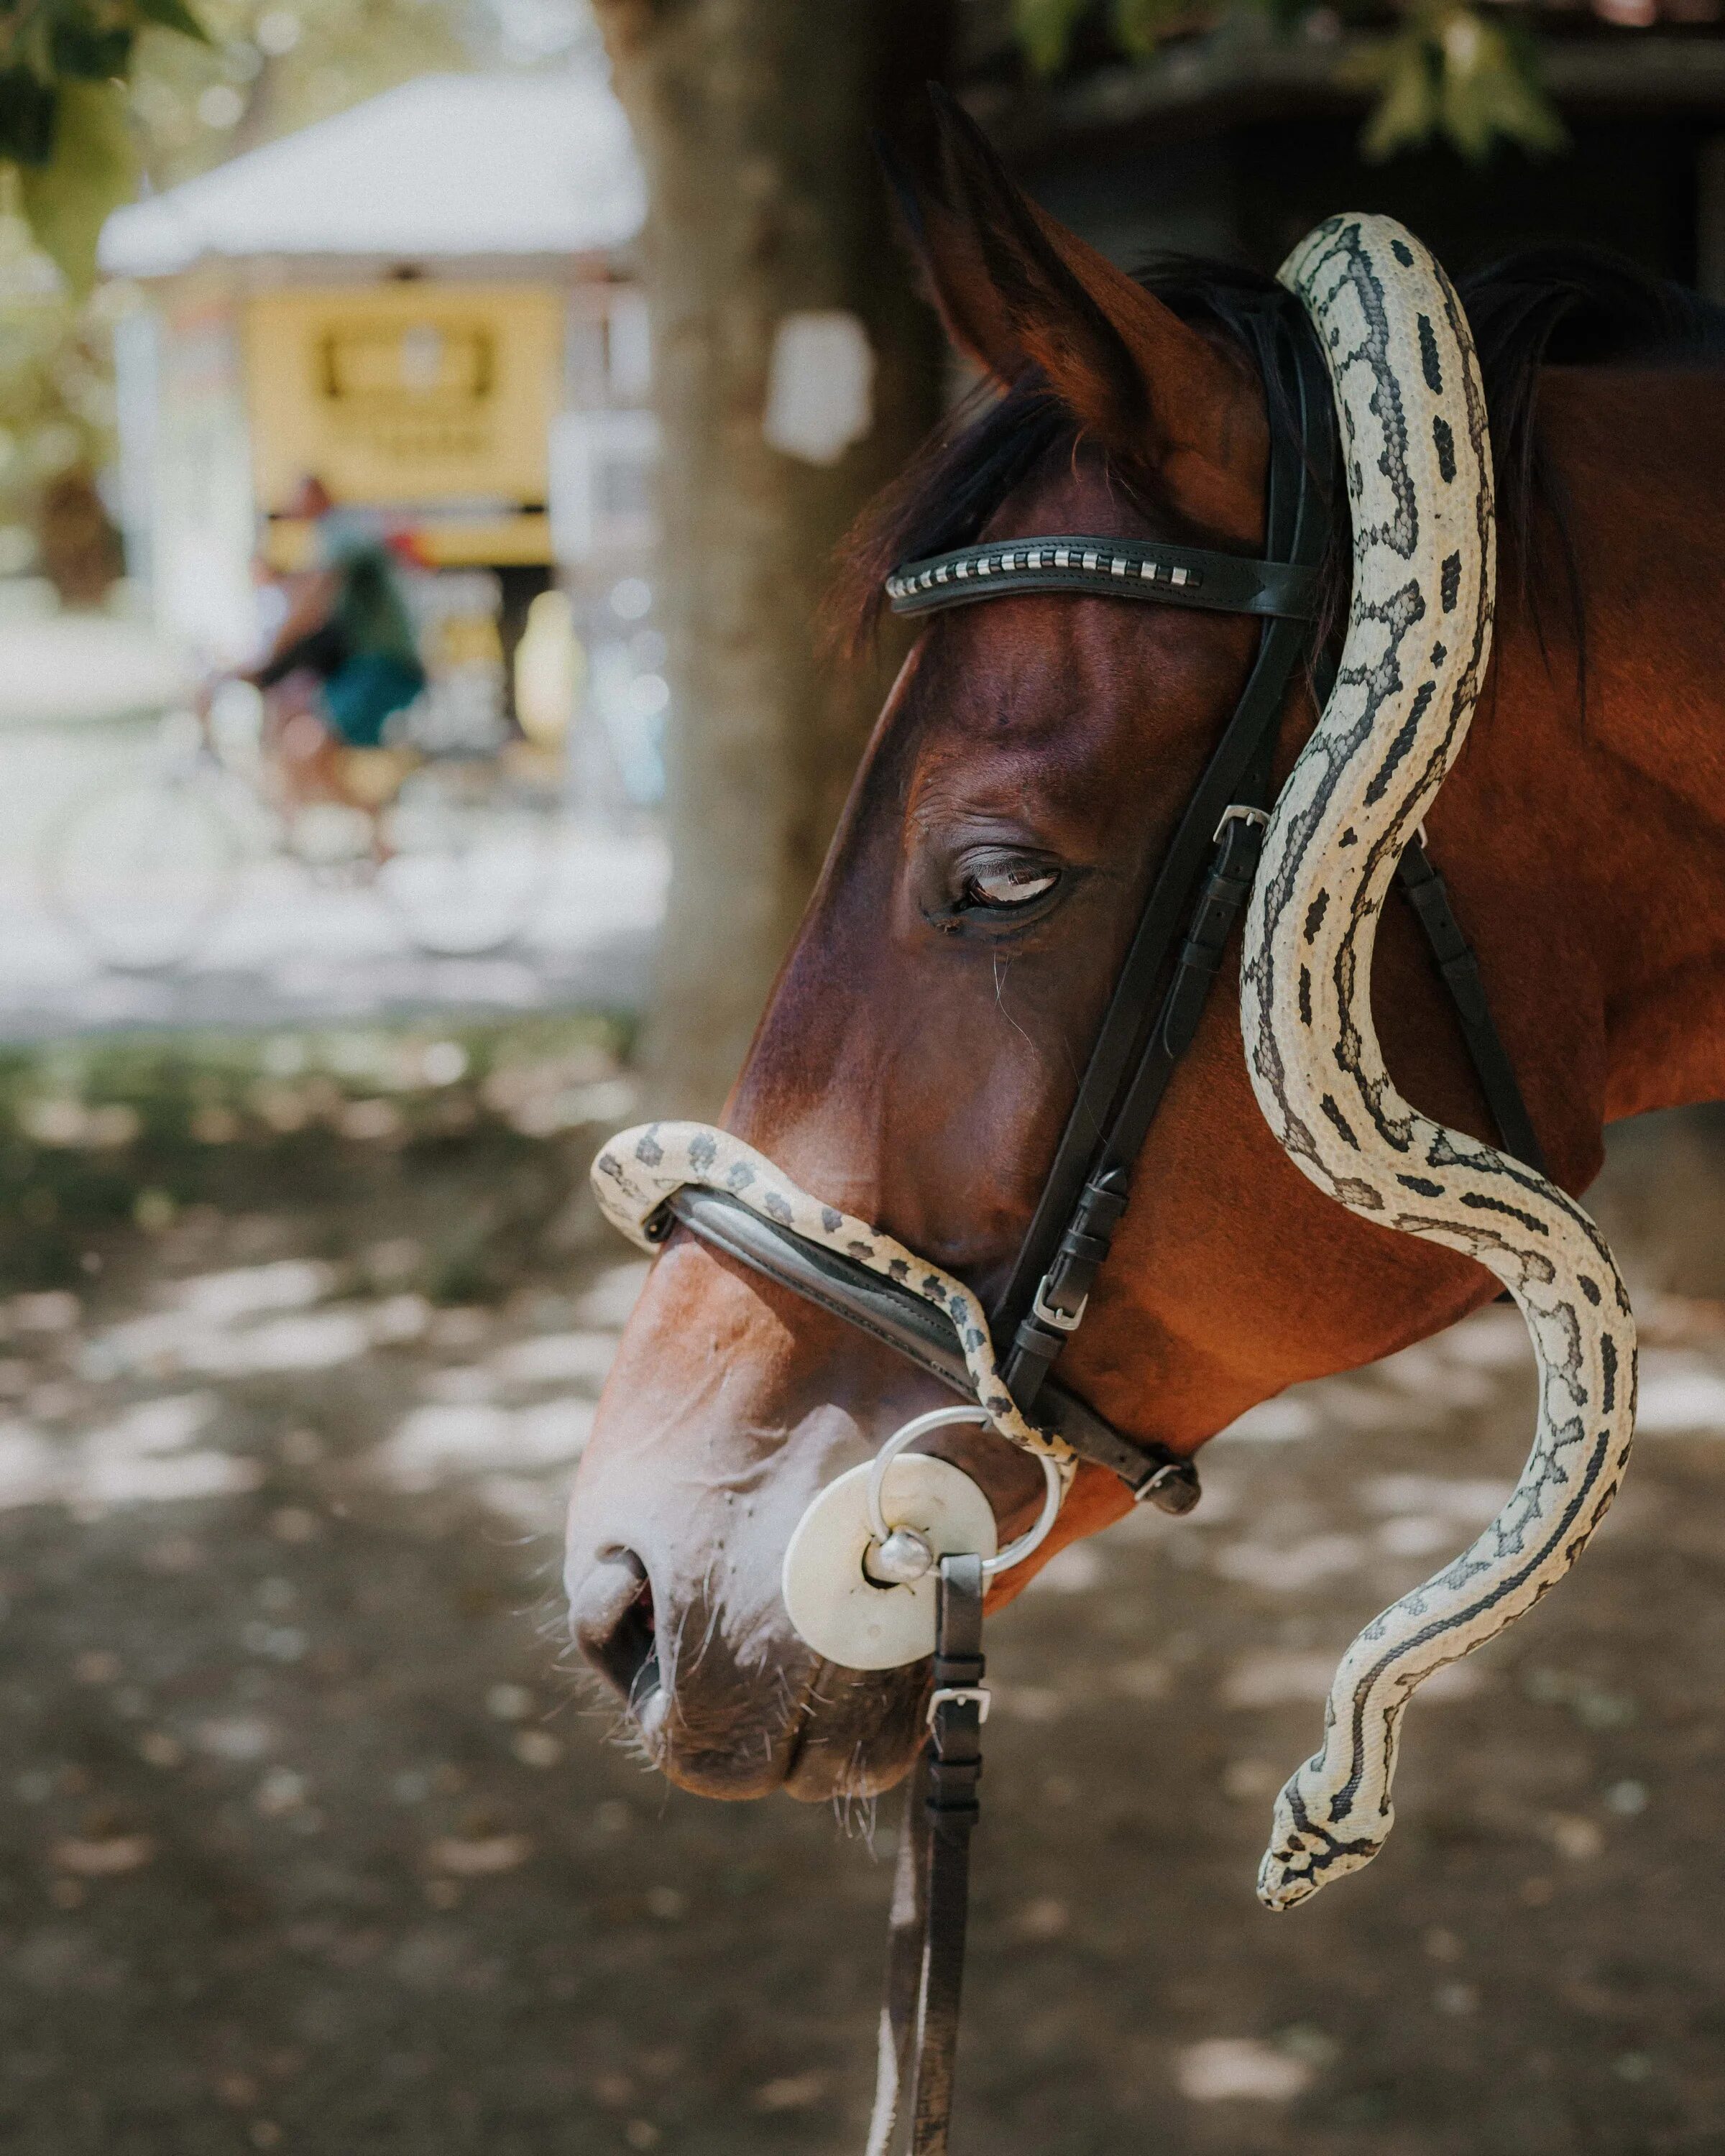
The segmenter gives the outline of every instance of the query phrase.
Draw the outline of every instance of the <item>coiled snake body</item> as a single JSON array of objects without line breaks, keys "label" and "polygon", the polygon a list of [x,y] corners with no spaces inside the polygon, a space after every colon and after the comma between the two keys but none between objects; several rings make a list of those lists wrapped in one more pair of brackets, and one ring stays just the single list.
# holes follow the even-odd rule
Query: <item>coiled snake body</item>
[{"label": "coiled snake body", "polygon": [[1421,1680],[1497,1634],[1566,1573],[1615,1496],[1630,1446],[1635,1409],[1635,1337],[1627,1297],[1609,1250],[1583,1209],[1528,1167],[1411,1108],[1389,1080],[1373,1024],[1369,992],[1377,921],[1399,860],[1463,745],[1490,649],[1494,600],[1494,495],[1485,402],[1471,336],[1454,289],[1426,250],[1390,219],[1348,215],[1318,226],[1281,271],[1315,322],[1336,391],[1353,528],[1353,597],[1335,690],[1275,809],[1245,926],[1241,1016],[1247,1061],[1260,1107],[1289,1158],[1326,1193],[1365,1219],[1467,1253],[1505,1283],[1527,1321],[1538,1364],[1541,1400],[1534,1445],[1513,1492],[1494,1521],[1454,1563],[1374,1619],[1342,1660],[1329,1698],[1322,1748],[1291,1778],[1278,1801],[1258,1890],[1270,1907],[1286,1909],[1375,1855],[1393,1825],[1392,1786],[1400,1712]]}]

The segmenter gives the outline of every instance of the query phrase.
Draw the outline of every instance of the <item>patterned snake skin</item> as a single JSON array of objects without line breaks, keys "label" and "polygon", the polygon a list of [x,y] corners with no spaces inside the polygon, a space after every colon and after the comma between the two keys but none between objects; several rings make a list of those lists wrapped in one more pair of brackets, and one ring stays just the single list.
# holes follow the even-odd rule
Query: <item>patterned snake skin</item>
[{"label": "patterned snake skin", "polygon": [[1050,1456],[1070,1473],[1076,1462],[1065,1443],[1039,1430],[1020,1414],[1000,1377],[987,1319],[975,1295],[955,1277],[913,1254],[891,1238],[804,1192],[771,1161],[740,1140],[717,1128],[689,1122],[665,1122],[625,1130],[609,1141],[593,1162],[592,1182],[599,1204],[614,1225],[644,1250],[657,1249],[645,1224],[676,1189],[691,1184],[721,1191],[765,1219],[862,1265],[941,1309],[952,1323],[980,1405],[1003,1436],[1029,1450]]},{"label": "patterned snake skin", "polygon": [[1539,1368],[1538,1432],[1519,1481],[1497,1517],[1455,1562],[1373,1620],[1343,1657],[1330,1692],[1322,1748],[1290,1779],[1278,1800],[1258,1892],[1270,1907],[1284,1910],[1372,1858],[1389,1833],[1399,1714],[1421,1680],[1498,1634],[1565,1575],[1615,1496],[1631,1444],[1635,1392],[1635,1331],[1611,1254],[1585,1212],[1540,1176],[1489,1146],[1438,1125],[1408,1106],[1389,1081],[1373,1024],[1369,991],[1377,921],[1399,858],[1462,747],[1490,649],[1495,578],[1492,480],[1484,400],[1470,332],[1452,287],[1425,249],[1389,218],[1347,215],[1317,227],[1280,273],[1317,324],[1341,413],[1353,527],[1353,601],[1336,688],[1276,808],[1246,923],[1241,998],[1245,1054],[1260,1106],[1281,1146],[1317,1187],[1363,1218],[1468,1254],[1507,1285],[1527,1322]]}]

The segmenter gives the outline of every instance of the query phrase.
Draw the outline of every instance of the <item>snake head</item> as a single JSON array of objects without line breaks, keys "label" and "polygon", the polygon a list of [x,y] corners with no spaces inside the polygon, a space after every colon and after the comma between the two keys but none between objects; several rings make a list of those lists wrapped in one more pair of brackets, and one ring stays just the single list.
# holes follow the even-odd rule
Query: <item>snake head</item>
[{"label": "snake head", "polygon": [[1373,1818],[1365,1831],[1343,1836],[1320,1822],[1323,1815],[1334,1816],[1335,1802],[1322,1794],[1322,1755],[1298,1768],[1282,1789],[1274,1810],[1269,1846],[1260,1865],[1257,1883],[1258,1897],[1270,1909],[1281,1913],[1300,1904],[1334,1878],[1363,1868],[1378,1853],[1394,1824],[1394,1807],[1388,1804]]}]

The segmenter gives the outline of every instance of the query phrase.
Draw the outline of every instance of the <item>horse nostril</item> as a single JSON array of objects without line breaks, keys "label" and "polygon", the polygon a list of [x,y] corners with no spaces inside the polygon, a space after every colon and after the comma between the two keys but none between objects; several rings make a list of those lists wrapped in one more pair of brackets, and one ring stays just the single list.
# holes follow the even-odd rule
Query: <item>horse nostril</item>
[{"label": "horse nostril", "polygon": [[629,1706],[638,1709],[660,1681],[652,1587],[643,1562],[631,1550],[614,1548],[593,1566],[572,1599],[571,1615],[573,1640],[586,1660],[616,1690]]}]

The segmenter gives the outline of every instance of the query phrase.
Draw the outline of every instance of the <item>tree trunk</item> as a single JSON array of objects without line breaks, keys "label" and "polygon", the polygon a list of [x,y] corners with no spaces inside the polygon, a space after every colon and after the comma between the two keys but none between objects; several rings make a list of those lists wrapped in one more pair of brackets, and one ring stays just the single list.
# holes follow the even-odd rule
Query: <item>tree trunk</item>
[{"label": "tree trunk", "polygon": [[[598,0],[596,11],[648,177],[646,270],[661,437],[660,578],[673,697],[668,781],[673,877],[643,1055],[655,1106],[695,1116],[715,1111],[729,1088],[813,884],[882,689],[878,670],[822,665],[814,624],[837,541],[861,504],[898,469],[937,415],[940,366],[932,320],[914,293],[869,137],[903,130],[925,80],[945,72],[947,0]],[[872,352],[871,396],[860,384]]]}]

